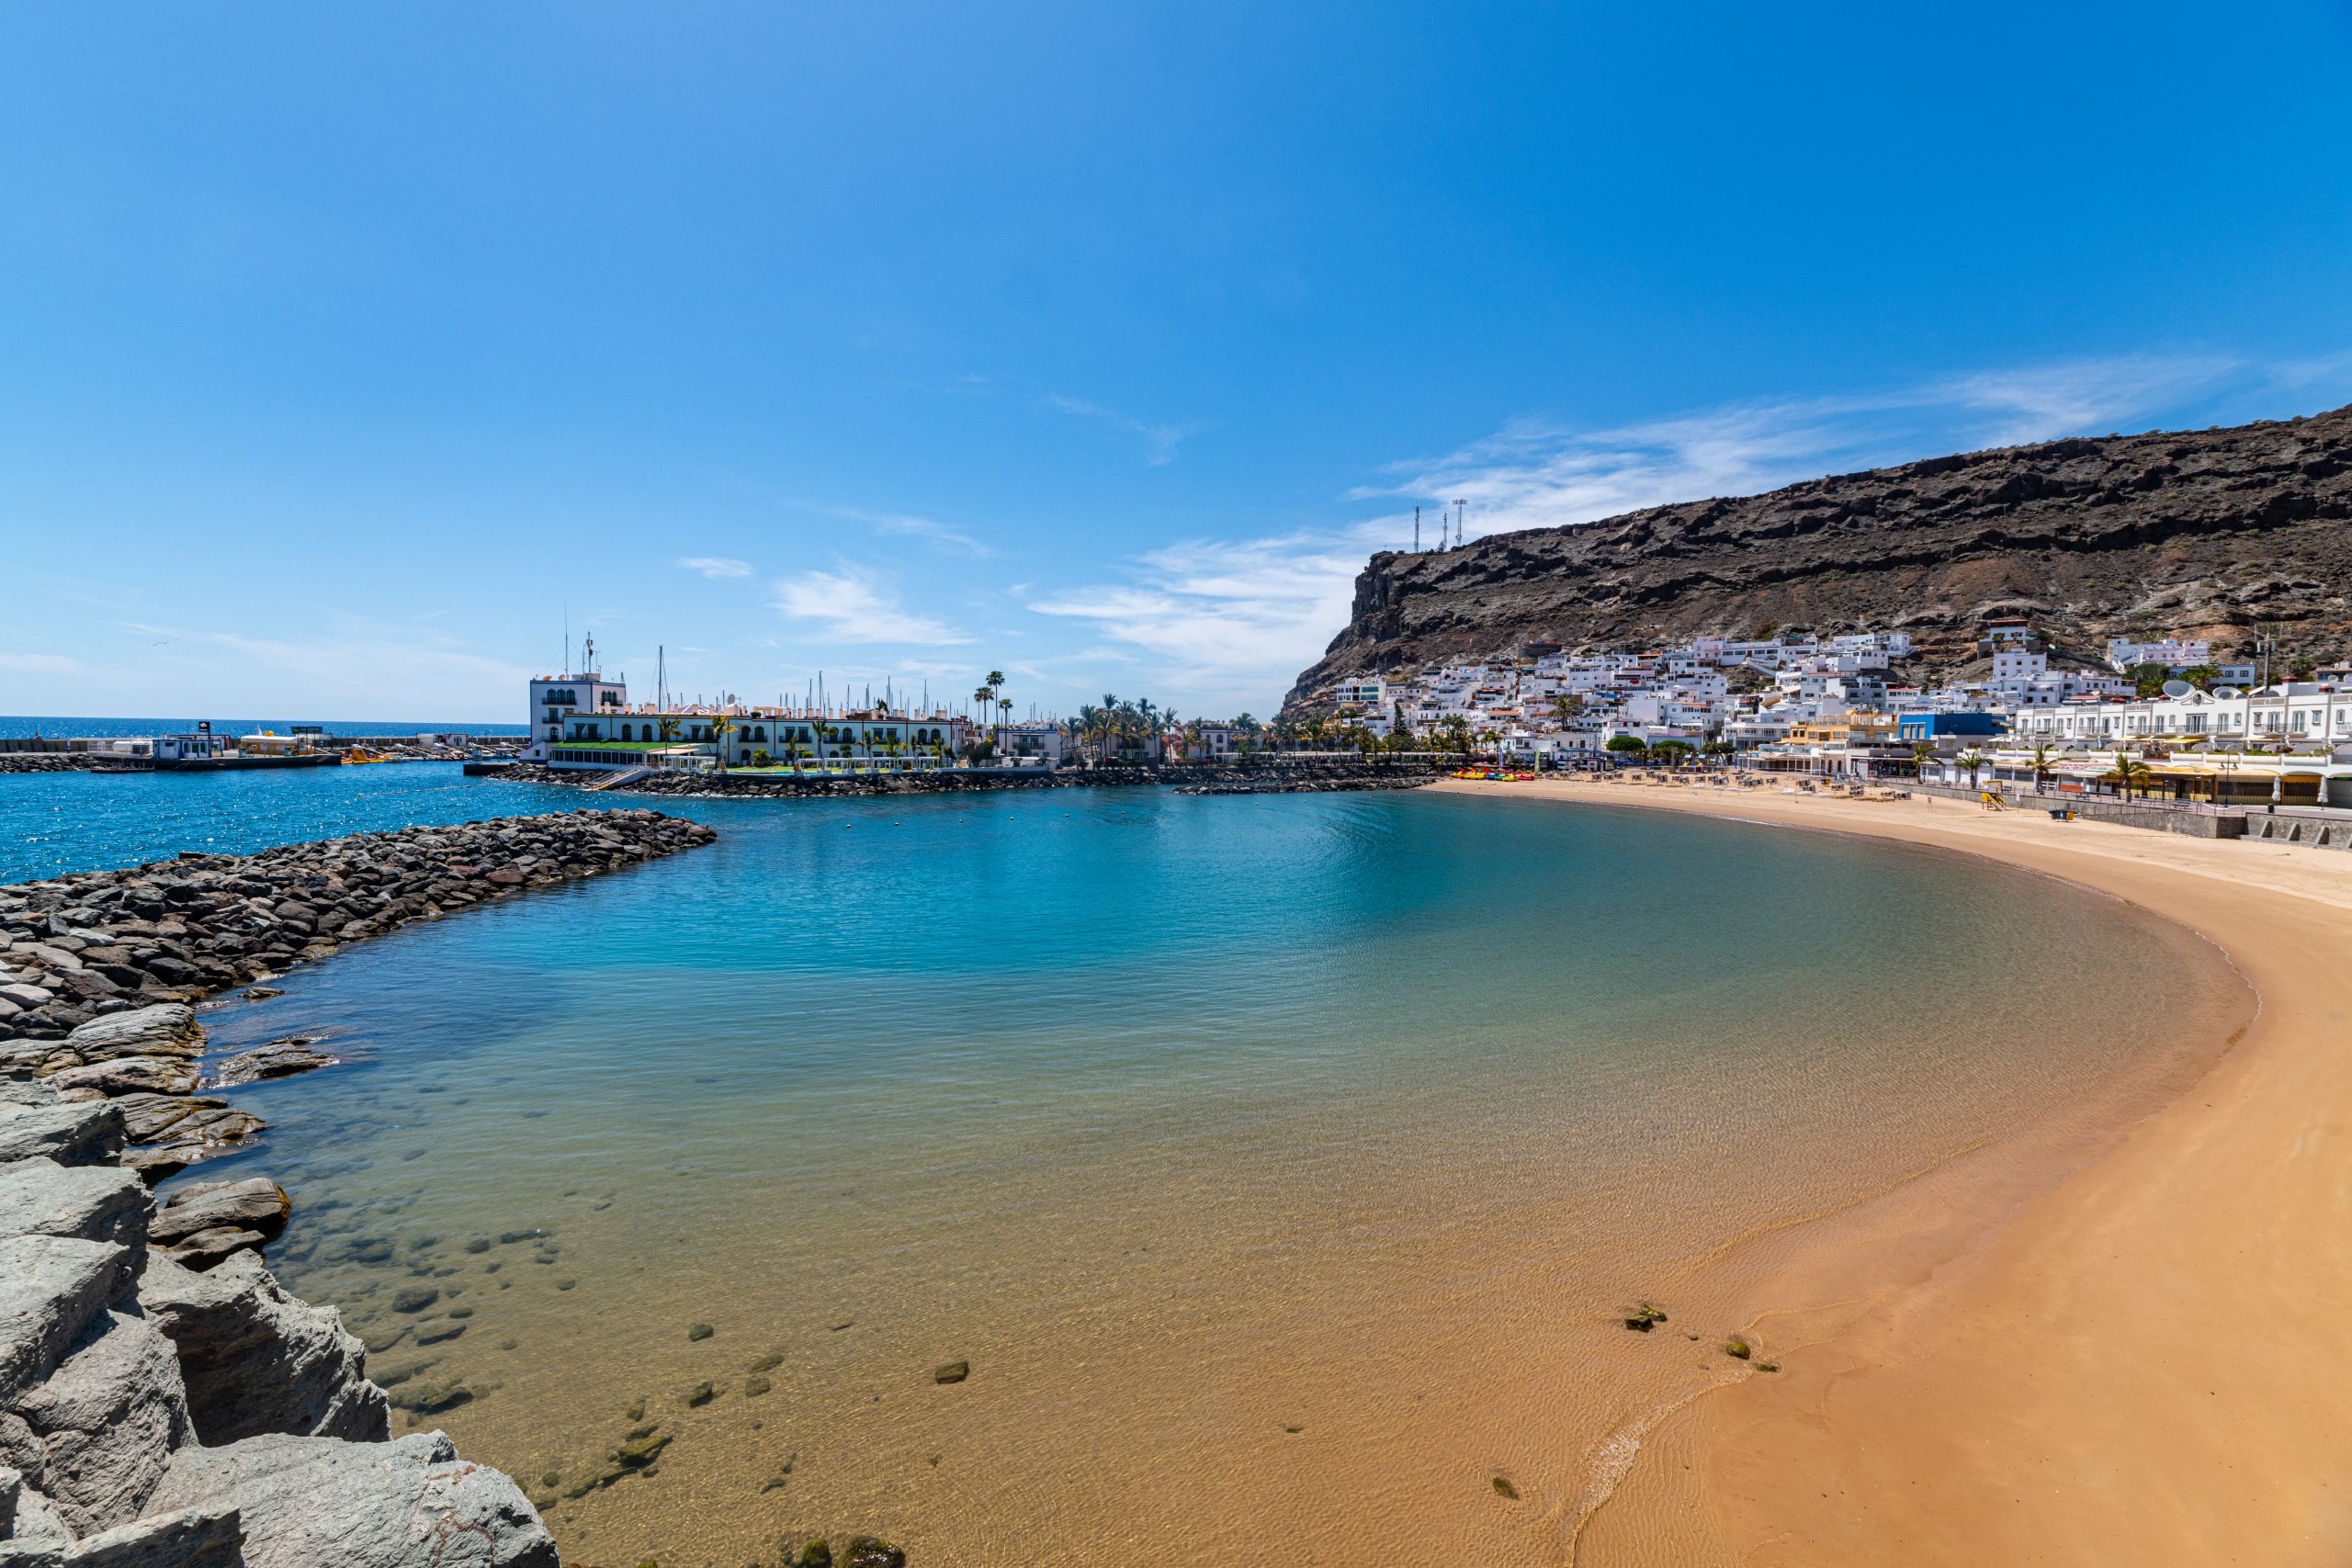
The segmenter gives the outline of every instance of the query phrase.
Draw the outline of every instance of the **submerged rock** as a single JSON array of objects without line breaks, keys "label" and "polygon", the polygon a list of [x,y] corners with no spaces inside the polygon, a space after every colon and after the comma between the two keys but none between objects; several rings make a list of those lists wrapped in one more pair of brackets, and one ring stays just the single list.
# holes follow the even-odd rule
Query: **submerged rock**
[{"label": "submerged rock", "polygon": [[291,1076],[338,1064],[340,1058],[312,1048],[311,1039],[299,1037],[277,1041],[222,1059],[214,1069],[211,1080],[216,1087],[232,1087]]}]

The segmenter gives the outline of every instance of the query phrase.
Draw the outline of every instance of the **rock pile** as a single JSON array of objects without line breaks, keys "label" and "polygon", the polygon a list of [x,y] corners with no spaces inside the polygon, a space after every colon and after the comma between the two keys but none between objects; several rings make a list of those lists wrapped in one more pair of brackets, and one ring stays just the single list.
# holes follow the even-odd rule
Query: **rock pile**
[{"label": "rock pile", "polygon": [[[119,1100],[70,1101],[46,1081],[0,1076],[0,1564],[17,1568],[559,1568],[555,1544],[520,1488],[500,1472],[464,1462],[439,1431],[390,1439],[387,1394],[365,1376],[364,1351],[332,1308],[312,1306],[284,1292],[251,1249],[285,1223],[287,1197],[266,1179],[189,1186],[159,1208],[138,1173],[118,1163],[126,1122]],[[252,1240],[211,1256],[191,1244],[227,1234]]]},{"label": "rock pile", "polygon": [[[634,864],[714,840],[712,829],[646,810],[563,812],[445,827],[420,827],[276,848],[251,855],[183,854],[175,861],[0,887],[0,1042],[62,1040],[109,1014],[153,1003],[186,1002],[334,953],[339,945],[516,891]],[[166,1055],[146,1044],[110,1055]],[[83,1062],[99,1059],[74,1046]]]},{"label": "rock pile", "polygon": [[[34,1144],[71,1136],[78,1102],[110,1100],[130,1149],[123,1162],[154,1180],[234,1148],[266,1125],[257,1115],[199,1093],[204,1034],[187,1003],[226,987],[269,978],[289,964],[324,957],[346,943],[522,890],[634,864],[716,839],[710,828],[651,811],[574,811],[333,839],[244,855],[185,854],[173,861],[0,888],[0,1071],[38,1075],[62,1104],[44,1119],[0,1118],[0,1159],[49,1152]],[[302,1039],[279,1040],[214,1065],[211,1085],[223,1088],[327,1066],[334,1060]],[[177,1237],[174,1249],[219,1255],[221,1235]]]}]

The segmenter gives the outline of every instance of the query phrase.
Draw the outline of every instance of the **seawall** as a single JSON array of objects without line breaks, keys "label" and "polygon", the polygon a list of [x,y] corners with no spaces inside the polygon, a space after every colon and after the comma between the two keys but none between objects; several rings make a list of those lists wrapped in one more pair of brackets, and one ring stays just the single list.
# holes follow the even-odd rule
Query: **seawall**
[{"label": "seawall", "polygon": [[[763,772],[662,772],[611,787],[612,793],[657,795],[679,797],[851,797],[1066,788],[1241,785],[1256,789],[1385,787],[1437,778],[1454,764],[1446,760],[1389,759],[1294,761],[1262,758],[1233,763],[1073,767],[1053,770],[956,770],[838,775]],[[490,775],[511,781],[594,788],[615,775],[589,770],[557,770],[532,763],[498,768]]]}]

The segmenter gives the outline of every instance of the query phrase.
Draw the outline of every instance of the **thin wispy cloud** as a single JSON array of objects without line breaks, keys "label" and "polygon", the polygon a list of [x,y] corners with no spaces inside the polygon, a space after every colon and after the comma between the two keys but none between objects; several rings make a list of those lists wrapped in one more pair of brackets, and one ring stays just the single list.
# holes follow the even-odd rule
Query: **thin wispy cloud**
[{"label": "thin wispy cloud", "polygon": [[1198,427],[1150,423],[1092,402],[1059,395],[1049,395],[1046,400],[1047,406],[1061,413],[1096,422],[1142,441],[1148,464],[1159,467],[1174,460],[1180,443],[1198,432]]},{"label": "thin wispy cloud", "polygon": [[956,645],[970,639],[939,620],[907,612],[895,594],[871,574],[845,565],[836,571],[811,570],[775,581],[773,605],[793,621],[803,624],[831,641],[845,643],[896,643],[932,646]]},{"label": "thin wispy cloud", "polygon": [[943,553],[976,558],[993,557],[997,552],[986,543],[964,529],[934,518],[911,513],[817,501],[775,492],[763,487],[747,485],[739,488],[769,504],[808,514],[858,524],[880,535],[919,538]]},{"label": "thin wispy cloud", "polygon": [[681,569],[696,572],[710,580],[745,579],[754,575],[751,563],[729,558],[681,558],[675,564]]},{"label": "thin wispy cloud", "polygon": [[1152,682],[1215,702],[1263,704],[1285,688],[1346,624],[1355,579],[1370,551],[1410,547],[1413,502],[1428,509],[1423,541],[1435,543],[1440,512],[1464,502],[1466,536],[1584,522],[1668,502],[1756,493],[1804,479],[1963,450],[2138,427],[2248,384],[2287,385],[2290,367],[2260,368],[2226,357],[2141,355],[1976,373],[1850,397],[1761,400],[1612,428],[1585,430],[1530,416],[1440,457],[1393,464],[1383,481],[1351,491],[1346,500],[1389,502],[1385,514],[1362,522],[1253,539],[1183,542],[1134,558],[1112,585],[1049,595],[1028,605],[1041,615],[1092,621],[1105,637],[1142,651]]},{"label": "thin wispy cloud", "polygon": [[1365,563],[1366,541],[1354,530],[1236,541],[1196,540],[1166,547],[1137,558],[1125,583],[1085,589],[1031,603],[1038,614],[1092,622],[1102,636],[1157,656],[1151,678],[1198,701],[1231,705],[1265,705],[1347,620],[1354,576]]},{"label": "thin wispy cloud", "polygon": [[2224,387],[2246,370],[2242,362],[2222,357],[2140,355],[1962,375],[1864,395],[1752,401],[1620,427],[1586,431],[1529,418],[1441,457],[1391,466],[1390,482],[1358,490],[1353,498],[1468,503],[1464,530],[1469,536],[1587,521],[1663,503],[1754,493],[1824,474],[1884,466],[1943,452],[2001,446],[2132,427]]},{"label": "thin wispy cloud", "polygon": [[[301,638],[267,638],[224,632],[199,633],[197,640],[232,650],[250,661],[270,669],[338,680],[359,680],[382,667],[383,637],[372,631],[356,631],[347,635]],[[532,673],[520,665],[473,653],[455,644],[435,644],[410,638],[401,647],[401,663],[419,682],[475,682],[486,689],[519,687]]]},{"label": "thin wispy cloud", "polygon": [[47,653],[17,653],[0,652],[0,670],[17,673],[69,675],[80,673],[84,668],[80,660],[69,656]]},{"label": "thin wispy cloud", "polygon": [[979,559],[995,554],[989,547],[967,534],[940,521],[917,514],[876,511],[846,506],[808,505],[804,509],[866,525],[879,534],[919,538],[945,552]]}]

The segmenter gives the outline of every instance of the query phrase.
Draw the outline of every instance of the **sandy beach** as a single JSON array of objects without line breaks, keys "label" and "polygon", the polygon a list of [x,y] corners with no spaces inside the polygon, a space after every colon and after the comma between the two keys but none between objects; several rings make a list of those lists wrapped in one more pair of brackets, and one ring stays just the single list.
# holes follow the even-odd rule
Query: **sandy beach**
[{"label": "sandy beach", "polygon": [[[1524,800],[1640,806],[1871,836],[1985,855],[2104,891],[2184,923],[2222,947],[2260,994],[2261,1009],[2213,1069],[2060,1182],[1981,1229],[1908,1227],[1801,1258],[1755,1292],[1754,1330],[1781,1371],[1736,1382],[1690,1403],[1650,1430],[1627,1476],[1577,1535],[1578,1563],[2337,1563],[2352,1547],[2352,1497],[2340,1458],[2352,1414],[2352,1376],[2338,1369],[2343,1305],[2352,1297],[2352,1185],[2344,1175],[2352,1089],[2352,854],[2295,847],[2211,841],[1939,799],[1870,802],[1776,792],[1565,782],[1440,785]],[[2086,998],[2125,1030],[2136,1024],[2132,997]]]}]

